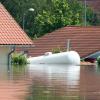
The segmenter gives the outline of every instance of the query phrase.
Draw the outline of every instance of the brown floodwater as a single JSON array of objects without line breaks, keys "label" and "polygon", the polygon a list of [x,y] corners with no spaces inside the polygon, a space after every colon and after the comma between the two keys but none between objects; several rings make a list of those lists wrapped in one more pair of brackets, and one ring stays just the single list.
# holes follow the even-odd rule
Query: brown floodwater
[{"label": "brown floodwater", "polygon": [[77,66],[59,65],[45,65],[40,64],[42,65],[36,65],[18,66],[12,66],[9,68],[5,65],[0,66],[0,100],[100,100],[100,68],[96,66]]}]

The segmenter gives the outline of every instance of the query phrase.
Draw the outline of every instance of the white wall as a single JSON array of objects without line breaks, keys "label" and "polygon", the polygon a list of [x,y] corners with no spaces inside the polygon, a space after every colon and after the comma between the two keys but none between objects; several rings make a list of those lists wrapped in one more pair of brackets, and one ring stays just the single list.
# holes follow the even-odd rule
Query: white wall
[{"label": "white wall", "polygon": [[8,53],[10,52],[10,48],[8,47],[1,46],[0,49],[0,64],[7,64],[8,62]]}]

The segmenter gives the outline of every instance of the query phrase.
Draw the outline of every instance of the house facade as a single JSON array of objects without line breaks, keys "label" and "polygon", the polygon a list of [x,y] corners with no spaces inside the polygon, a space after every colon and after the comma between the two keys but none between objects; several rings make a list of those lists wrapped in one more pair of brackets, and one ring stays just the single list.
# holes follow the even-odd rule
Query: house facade
[{"label": "house facade", "polygon": [[14,52],[15,48],[18,47],[23,47],[21,46],[26,47],[26,46],[28,47],[32,45],[33,45],[33,43],[26,34],[20,27],[17,23],[12,17],[1,3],[0,4],[0,64],[8,64],[10,59],[9,58],[11,53]]}]

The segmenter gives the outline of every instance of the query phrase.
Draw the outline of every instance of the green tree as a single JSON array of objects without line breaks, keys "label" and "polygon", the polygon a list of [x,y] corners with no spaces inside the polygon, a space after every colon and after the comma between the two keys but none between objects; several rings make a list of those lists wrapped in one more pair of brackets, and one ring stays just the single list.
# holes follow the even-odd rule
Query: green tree
[{"label": "green tree", "polygon": [[[39,13],[38,14],[35,19],[35,34],[36,32],[38,37],[44,35],[46,33],[50,32],[54,30],[62,27],[71,25],[75,25],[79,26],[84,24],[84,19],[83,21],[84,15],[84,5],[82,4],[83,3],[76,0],[51,0],[51,5],[50,9],[43,10]],[[98,21],[96,17],[94,16],[96,16],[93,12],[93,11],[88,8],[87,9],[87,21],[88,25],[96,25],[96,24]]]},{"label": "green tree", "polygon": [[44,10],[39,14],[36,16],[35,20],[35,24],[36,28],[35,26],[35,31],[37,34],[37,36],[39,36],[43,35],[48,32],[50,32],[58,28],[62,27],[66,25],[71,25],[72,21],[71,19],[72,15],[72,13],[69,8],[68,3],[66,3],[66,5],[64,0],[60,1],[59,0],[57,1],[52,1],[53,5],[52,3],[52,7],[51,10]]},{"label": "green tree", "polygon": [[[22,28],[23,26],[23,14],[26,13],[25,18],[25,25],[24,23],[25,28],[25,32],[31,37],[35,36],[34,35],[34,19],[36,15],[42,11],[42,9],[44,9],[48,8],[49,5],[48,4],[49,0],[0,0],[0,1],[6,8],[11,14],[19,24]],[[28,12],[29,7],[30,8],[34,8],[36,10],[33,12]]]},{"label": "green tree", "polygon": [[82,22],[83,16],[83,11],[84,7],[81,1],[80,3],[78,0],[67,0],[71,11],[72,11],[72,16],[71,20],[72,18],[72,23],[70,24],[75,25],[82,25],[83,21]]},{"label": "green tree", "polygon": [[87,13],[87,17],[86,15],[87,21],[87,25],[96,25],[96,26],[100,24],[100,22],[98,18],[96,13],[92,12],[94,11],[88,7],[86,8],[88,9],[86,13]]},{"label": "green tree", "polygon": [[[23,24],[23,14],[26,13],[25,18],[25,25],[24,23],[25,28],[25,32],[32,38],[37,35],[38,37],[43,35],[47,33],[62,27],[70,25],[83,25],[84,19],[84,6],[81,1],[80,3],[78,0],[0,0],[0,1],[7,9],[15,19],[20,25],[22,28]],[[99,22],[95,13],[89,8],[87,8],[87,25],[97,25]],[[33,12],[28,12],[29,7],[30,8],[34,8],[36,10]]]}]

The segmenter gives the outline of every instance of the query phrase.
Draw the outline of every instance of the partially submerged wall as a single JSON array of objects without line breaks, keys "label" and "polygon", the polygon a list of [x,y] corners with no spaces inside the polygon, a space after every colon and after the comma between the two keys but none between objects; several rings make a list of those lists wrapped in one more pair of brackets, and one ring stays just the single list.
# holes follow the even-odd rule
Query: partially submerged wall
[{"label": "partially submerged wall", "polygon": [[7,47],[1,46],[0,49],[0,64],[7,64],[8,62],[8,54],[10,51],[9,47]]}]

